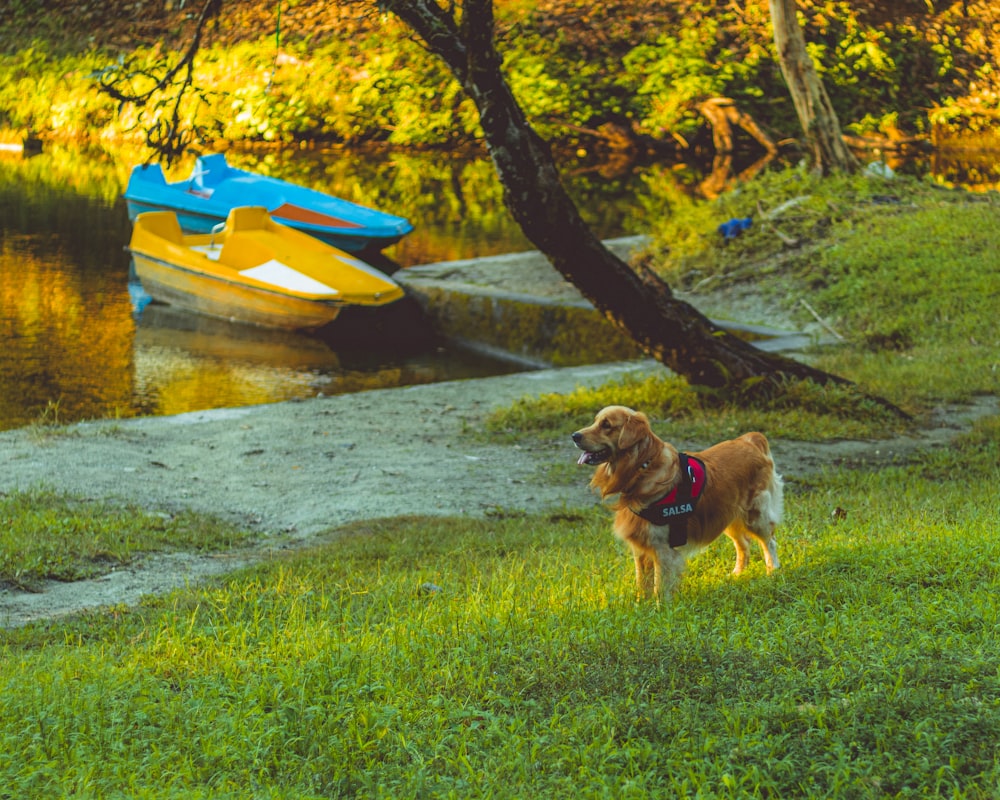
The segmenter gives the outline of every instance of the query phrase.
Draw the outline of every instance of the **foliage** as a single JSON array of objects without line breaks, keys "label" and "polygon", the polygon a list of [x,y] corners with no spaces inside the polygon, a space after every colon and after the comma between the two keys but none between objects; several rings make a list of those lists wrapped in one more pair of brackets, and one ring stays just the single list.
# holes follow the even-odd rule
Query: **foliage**
[{"label": "foliage", "polygon": [[578,138],[580,129],[589,129],[609,120],[620,121],[634,115],[633,102],[620,78],[621,64],[612,55],[596,53],[577,57],[571,52],[563,52],[538,30],[528,27],[519,30],[517,39],[504,39],[502,46],[508,78],[513,92],[532,123],[542,135],[558,141]]},{"label": "foliage", "polygon": [[642,115],[642,128],[658,138],[667,135],[690,137],[704,124],[697,110],[697,103],[708,98],[723,95],[739,97],[743,103],[749,98],[760,98],[763,94],[760,81],[762,64],[770,62],[771,57],[764,42],[726,41],[722,28],[727,22],[732,23],[732,12],[725,12],[718,18],[712,18],[705,7],[695,7],[679,24],[679,31],[661,34],[655,43],[638,45],[623,60],[628,78],[635,82],[634,95],[648,104]]},{"label": "foliage", "polygon": [[109,123],[113,116],[113,103],[91,91],[86,77],[100,67],[105,56],[93,52],[75,56],[52,57],[43,42],[36,43],[11,54],[0,54],[0,72],[4,77],[0,82],[0,120],[11,126],[40,132],[59,131],[61,136],[68,139],[91,137]]},{"label": "foliage", "polygon": [[[547,136],[567,142],[612,121],[662,140],[691,139],[705,126],[695,110],[699,101],[713,95],[727,94],[778,138],[796,134],[798,124],[775,62],[766,3],[756,0],[738,6],[697,0],[661,0],[652,10],[627,0],[589,12],[559,0],[506,0],[497,3],[498,24],[510,83],[532,122]],[[315,19],[275,41],[274,29],[231,26],[202,48],[195,61],[198,84],[215,100],[209,106],[185,105],[183,119],[210,135],[236,141],[284,141],[314,139],[343,142],[386,141],[399,145],[436,145],[476,139],[480,134],[476,112],[438,62],[409,39],[397,21],[357,16],[355,23],[337,4],[329,4],[333,22],[325,35],[314,36]],[[978,8],[918,6],[891,20],[866,3],[820,0],[803,5],[806,36],[843,125],[860,132],[926,132],[931,122],[982,126],[998,114],[997,55],[991,30],[1000,23],[995,11]],[[66,138],[138,136],[134,108],[115,121],[116,103],[92,91],[91,76],[118,62],[118,49],[64,50],[83,15],[70,15],[57,26],[53,20],[67,5],[46,12],[22,2],[0,27],[0,94],[0,119],[7,125]],[[176,62],[186,42],[178,35],[175,52],[158,44],[135,44],[126,51],[129,62],[147,68],[165,57]],[[128,25],[110,11],[102,12],[110,31]],[[244,8],[223,9],[239,19]],[[305,11],[294,6],[285,11],[291,16]]]},{"label": "foliage", "polygon": [[21,757],[0,764],[3,786],[18,796],[72,795],[216,798],[244,796],[322,797],[644,797],[660,794],[707,797],[991,796],[1000,778],[994,743],[1000,735],[999,544],[995,532],[1000,430],[992,422],[949,449],[882,472],[843,469],[796,484],[781,539],[783,570],[766,578],[758,560],[741,579],[730,578],[731,551],[723,541],[693,561],[677,600],[665,608],[633,603],[630,561],[609,535],[607,512],[485,519],[405,519],[355,524],[326,545],[233,575],[220,584],[148,601],[144,606],[9,632],[4,636],[5,701],[0,710],[0,743]]},{"label": "foliage", "polygon": [[[959,71],[954,41],[938,39],[934,30],[937,25],[953,25],[960,20],[930,20],[931,32],[919,25],[914,18],[881,21],[871,24],[847,2],[829,2],[814,4],[808,36],[812,56],[827,87],[839,116],[860,132],[890,133],[899,128],[909,131],[926,131],[927,121],[924,110],[937,104],[942,94],[948,94],[941,80]],[[882,109],[881,113],[872,114],[872,109]]]}]

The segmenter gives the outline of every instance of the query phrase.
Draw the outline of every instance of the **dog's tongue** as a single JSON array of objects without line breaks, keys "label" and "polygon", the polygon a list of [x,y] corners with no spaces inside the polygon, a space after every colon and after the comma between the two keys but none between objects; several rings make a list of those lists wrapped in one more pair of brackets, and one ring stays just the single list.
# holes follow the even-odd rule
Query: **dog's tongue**
[{"label": "dog's tongue", "polygon": [[581,455],[578,460],[578,465],[585,465],[589,463],[590,456],[591,454],[585,451]]}]

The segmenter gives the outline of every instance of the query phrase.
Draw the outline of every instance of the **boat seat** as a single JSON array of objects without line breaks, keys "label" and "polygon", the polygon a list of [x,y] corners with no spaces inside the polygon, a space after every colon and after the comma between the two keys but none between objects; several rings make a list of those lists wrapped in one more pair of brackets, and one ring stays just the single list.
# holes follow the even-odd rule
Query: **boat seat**
[{"label": "boat seat", "polygon": [[227,236],[223,244],[218,260],[222,264],[235,270],[240,271],[260,265],[273,257],[271,251],[252,238],[236,236]]},{"label": "boat seat", "polygon": [[183,244],[183,234],[175,213],[167,211],[159,211],[157,212],[148,212],[141,215],[143,225],[149,232],[158,237],[177,244]]},{"label": "boat seat", "polygon": [[211,187],[223,180],[225,173],[230,169],[223,154],[211,154],[197,159],[189,182],[189,190],[202,190],[211,191]]},{"label": "boat seat", "polygon": [[233,208],[230,212],[226,224],[226,230],[230,233],[243,230],[255,230],[267,229],[269,218],[267,210],[263,207],[251,206]]}]

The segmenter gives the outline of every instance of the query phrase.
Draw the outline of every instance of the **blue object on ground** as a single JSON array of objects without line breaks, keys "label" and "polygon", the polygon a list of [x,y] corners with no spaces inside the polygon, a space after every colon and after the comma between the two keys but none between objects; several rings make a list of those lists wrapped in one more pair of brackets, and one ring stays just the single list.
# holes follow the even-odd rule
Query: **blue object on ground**
[{"label": "blue object on ground", "polygon": [[750,228],[752,224],[752,217],[749,216],[745,218],[733,218],[726,222],[719,225],[718,230],[726,240],[734,239],[744,231]]}]

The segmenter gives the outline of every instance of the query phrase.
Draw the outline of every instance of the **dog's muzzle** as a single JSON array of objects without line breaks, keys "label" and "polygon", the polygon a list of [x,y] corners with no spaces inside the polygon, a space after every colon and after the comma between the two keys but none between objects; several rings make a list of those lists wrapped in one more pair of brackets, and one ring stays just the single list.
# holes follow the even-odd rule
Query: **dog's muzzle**
[{"label": "dog's muzzle", "polygon": [[578,465],[597,465],[605,462],[609,460],[611,456],[611,448],[605,448],[595,451],[589,451],[585,449],[582,443],[583,435],[579,432],[572,434],[572,438],[577,447],[584,451],[578,459]]}]

